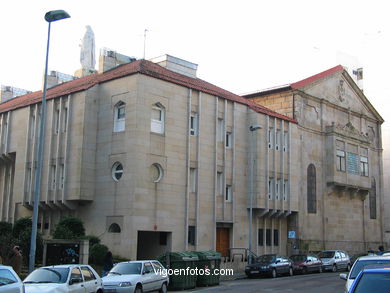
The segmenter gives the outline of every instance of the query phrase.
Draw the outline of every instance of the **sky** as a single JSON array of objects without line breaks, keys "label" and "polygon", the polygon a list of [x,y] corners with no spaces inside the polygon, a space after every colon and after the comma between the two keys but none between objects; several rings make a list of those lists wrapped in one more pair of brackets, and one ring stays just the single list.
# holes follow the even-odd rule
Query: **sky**
[{"label": "sky", "polygon": [[221,0],[158,0],[126,1],[114,0],[106,1],[94,0],[40,1],[15,0],[0,2],[0,84],[7,85],[34,91],[42,89],[48,26],[44,19],[45,12],[62,8],[70,14],[71,18],[52,23],[49,62],[49,69],[72,75],[80,66],[80,42],[85,32],[85,26],[90,25],[95,34],[96,56],[101,48],[106,47],[125,55],[144,58],[144,33],[146,28],[145,59],[167,54],[198,64],[198,77],[237,94],[241,94],[279,85],[295,82],[340,64],[348,58],[341,60],[336,57],[340,51],[364,69],[364,93],[386,121],[390,119],[390,107],[384,107],[390,94],[389,70],[390,66],[390,19],[386,1],[334,0],[323,1],[289,0],[257,1],[243,0],[237,1]]}]

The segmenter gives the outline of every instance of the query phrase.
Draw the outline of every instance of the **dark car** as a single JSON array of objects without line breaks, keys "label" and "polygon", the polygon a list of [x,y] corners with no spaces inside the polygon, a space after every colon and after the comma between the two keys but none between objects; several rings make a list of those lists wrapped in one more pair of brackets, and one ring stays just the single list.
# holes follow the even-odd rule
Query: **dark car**
[{"label": "dark car", "polygon": [[293,264],[290,259],[284,256],[273,254],[267,254],[261,256],[256,259],[256,262],[250,265],[246,266],[245,271],[246,275],[250,278],[256,276],[270,276],[276,278],[278,275],[285,274],[292,276],[293,274]]},{"label": "dark car", "polygon": [[290,256],[290,258],[293,263],[293,267],[294,273],[300,273],[305,274],[311,272],[316,272],[321,273],[322,271],[322,261],[317,257],[312,255],[302,254],[298,254]]}]

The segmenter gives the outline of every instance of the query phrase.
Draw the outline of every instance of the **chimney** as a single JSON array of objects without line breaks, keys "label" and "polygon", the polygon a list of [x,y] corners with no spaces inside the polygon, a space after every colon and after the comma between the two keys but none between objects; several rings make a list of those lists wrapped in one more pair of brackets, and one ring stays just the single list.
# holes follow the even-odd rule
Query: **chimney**
[{"label": "chimney", "polygon": [[196,73],[198,65],[182,59],[168,55],[167,54],[154,58],[150,59],[150,61],[155,63],[169,70],[188,76],[194,78],[196,78]]},{"label": "chimney", "polygon": [[24,95],[32,92],[30,91],[10,86],[7,86],[1,85],[0,99],[0,103],[2,103],[12,99],[18,96]]},{"label": "chimney", "polygon": [[136,58],[127,56],[116,52],[116,51],[108,49],[109,48],[103,48],[100,50],[99,63],[99,68],[98,73],[102,73],[118,66],[124,64],[132,62],[136,60]]}]

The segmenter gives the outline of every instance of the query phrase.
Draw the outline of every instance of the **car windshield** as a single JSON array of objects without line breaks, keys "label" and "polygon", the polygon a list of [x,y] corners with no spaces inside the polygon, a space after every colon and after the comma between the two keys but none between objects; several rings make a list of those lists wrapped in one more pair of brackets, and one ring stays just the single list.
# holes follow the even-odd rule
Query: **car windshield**
[{"label": "car windshield", "polygon": [[26,283],[65,283],[67,280],[69,272],[69,268],[58,268],[53,267],[49,268],[41,268],[34,270],[31,274],[26,277],[23,282]]},{"label": "car windshield", "polygon": [[276,257],[276,255],[263,255],[257,258],[257,262],[262,263],[270,263],[274,261]]},{"label": "car windshield", "polygon": [[306,261],[306,255],[293,255],[289,258],[294,262],[302,262]]},{"label": "car windshield", "polygon": [[9,284],[16,283],[17,281],[17,280],[9,270],[5,269],[0,269],[0,286],[8,285]]},{"label": "car windshield", "polygon": [[119,263],[113,267],[110,271],[109,274],[116,275],[138,274],[141,274],[142,263]]},{"label": "car windshield", "polygon": [[335,253],[334,251],[324,251],[322,252],[321,252],[318,254],[319,258],[333,258]]},{"label": "car windshield", "polygon": [[364,273],[359,281],[359,282],[356,287],[354,292],[357,293],[365,293],[370,292],[381,293],[385,293],[389,292],[390,284],[390,274],[389,272],[385,273],[381,273]]},{"label": "car windshield", "polygon": [[355,279],[359,273],[361,271],[365,268],[363,267],[370,265],[370,266],[380,264],[390,264],[390,258],[389,260],[385,260],[381,259],[382,260],[377,259],[379,260],[358,260],[354,265],[350,273],[349,278],[351,279]]}]

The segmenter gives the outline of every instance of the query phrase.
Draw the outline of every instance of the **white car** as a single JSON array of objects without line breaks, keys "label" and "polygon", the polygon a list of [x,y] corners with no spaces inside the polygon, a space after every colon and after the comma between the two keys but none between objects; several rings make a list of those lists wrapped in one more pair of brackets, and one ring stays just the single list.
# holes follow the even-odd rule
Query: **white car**
[{"label": "white car", "polygon": [[138,293],[154,291],[158,290],[161,293],[166,293],[169,279],[164,268],[161,263],[155,260],[144,260],[142,261],[136,261],[122,262],[115,265],[106,276],[102,278],[103,283],[104,293]]},{"label": "white car", "polygon": [[23,281],[26,293],[103,293],[102,280],[93,268],[89,265],[77,264],[71,264],[67,265],[59,265],[42,267],[35,270],[28,275]]},{"label": "white car", "polygon": [[345,291],[344,290],[345,293],[349,292],[350,288],[351,288],[352,284],[358,275],[364,268],[364,267],[369,265],[369,266],[386,264],[390,265],[390,256],[362,256],[357,259],[353,265],[349,273],[350,274],[340,274],[340,278],[346,280]]},{"label": "white car", "polygon": [[0,292],[3,293],[24,293],[24,287],[23,283],[19,277],[13,269],[9,266],[0,265]]}]

